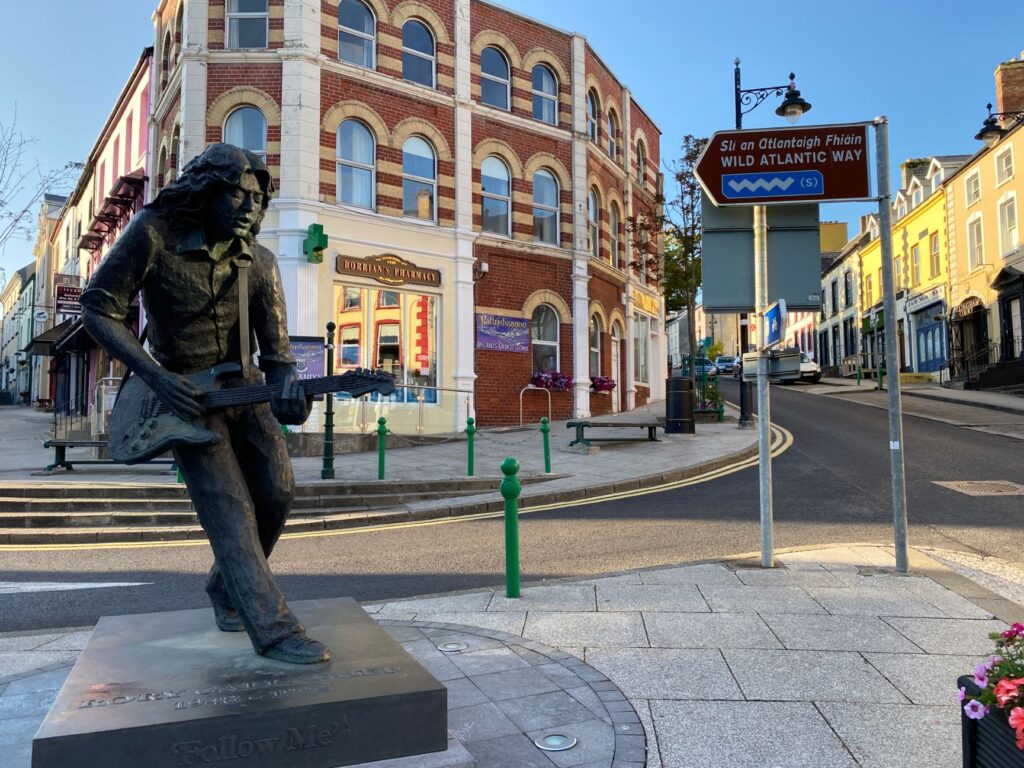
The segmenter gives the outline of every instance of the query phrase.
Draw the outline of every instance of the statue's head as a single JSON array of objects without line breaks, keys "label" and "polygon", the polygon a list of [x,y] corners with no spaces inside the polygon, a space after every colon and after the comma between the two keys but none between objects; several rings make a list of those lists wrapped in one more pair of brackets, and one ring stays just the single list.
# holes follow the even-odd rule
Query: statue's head
[{"label": "statue's head", "polygon": [[216,143],[208,146],[204,152],[187,163],[178,177],[162,190],[150,206],[166,217],[174,228],[185,229],[201,226],[215,242],[235,236],[240,237],[250,243],[254,242],[273,191],[272,180],[263,160],[253,152],[226,143]]}]

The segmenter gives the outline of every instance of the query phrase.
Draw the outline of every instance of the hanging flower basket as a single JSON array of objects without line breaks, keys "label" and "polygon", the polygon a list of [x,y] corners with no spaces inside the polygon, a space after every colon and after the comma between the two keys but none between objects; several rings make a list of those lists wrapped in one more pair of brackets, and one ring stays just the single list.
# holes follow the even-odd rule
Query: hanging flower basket
[{"label": "hanging flower basket", "polygon": [[534,372],[531,379],[531,385],[537,387],[555,391],[566,391],[570,389],[571,383],[570,377],[557,371],[551,371],[549,372]]},{"label": "hanging flower basket", "polygon": [[601,376],[591,376],[591,388],[594,392],[603,393],[610,392],[616,388],[616,382],[609,377]]}]

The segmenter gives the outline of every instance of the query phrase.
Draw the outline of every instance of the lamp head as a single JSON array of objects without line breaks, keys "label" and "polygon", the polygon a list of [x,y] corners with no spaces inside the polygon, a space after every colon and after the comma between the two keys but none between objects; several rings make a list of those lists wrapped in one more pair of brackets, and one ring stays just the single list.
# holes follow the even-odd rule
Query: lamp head
[{"label": "lamp head", "polygon": [[787,88],[783,101],[776,110],[776,114],[786,119],[790,124],[794,124],[798,123],[803,114],[809,111],[812,105],[801,97],[800,91],[796,88],[795,79],[795,74],[790,72],[790,82]]},{"label": "lamp head", "polygon": [[983,141],[989,149],[996,145],[1006,132],[999,124],[997,120],[992,114],[992,103],[986,104],[988,111],[988,116],[983,122],[982,129],[973,137],[977,140]]}]

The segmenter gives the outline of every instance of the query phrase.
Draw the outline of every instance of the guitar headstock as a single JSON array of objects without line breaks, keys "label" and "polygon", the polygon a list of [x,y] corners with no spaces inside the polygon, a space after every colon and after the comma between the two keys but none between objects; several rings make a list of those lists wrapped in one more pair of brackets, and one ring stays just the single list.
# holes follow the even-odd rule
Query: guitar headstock
[{"label": "guitar headstock", "polygon": [[341,390],[348,393],[354,398],[370,392],[376,392],[382,395],[388,395],[395,391],[395,384],[393,375],[384,372],[380,369],[374,370],[363,368],[357,368],[338,377]]}]

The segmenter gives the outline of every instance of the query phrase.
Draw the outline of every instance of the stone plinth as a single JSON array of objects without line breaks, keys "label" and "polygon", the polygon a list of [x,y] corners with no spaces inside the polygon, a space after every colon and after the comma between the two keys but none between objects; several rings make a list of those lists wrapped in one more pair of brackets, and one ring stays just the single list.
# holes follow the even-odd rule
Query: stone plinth
[{"label": "stone plinth", "polygon": [[133,765],[157,768],[272,766],[279,768],[332,768],[447,749],[447,690],[349,598],[295,602],[291,606],[313,637],[331,647],[334,659],[327,664],[306,666],[284,664],[254,654],[246,634],[219,632],[208,609],[102,618],[33,741],[32,768],[108,768]]}]

